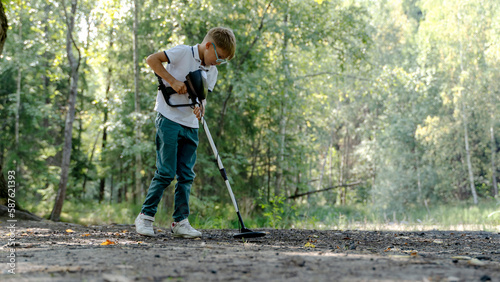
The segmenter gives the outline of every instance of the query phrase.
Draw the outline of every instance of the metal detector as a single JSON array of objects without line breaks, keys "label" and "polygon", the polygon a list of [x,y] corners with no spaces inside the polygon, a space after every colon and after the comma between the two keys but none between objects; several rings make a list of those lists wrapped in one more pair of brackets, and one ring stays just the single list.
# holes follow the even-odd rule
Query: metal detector
[{"label": "metal detector", "polygon": [[266,232],[253,231],[246,228],[243,221],[235,198],[233,193],[224,167],[221,160],[217,149],[211,135],[207,123],[202,116],[201,121],[202,125],[203,124],[205,132],[210,144],[215,157],[217,160],[218,167],[221,174],[225,182],[226,186],[228,190],[233,204],[237,214],[241,228],[240,227],[240,232],[233,235],[234,238],[251,238],[262,237],[266,235]]},{"label": "metal detector", "polygon": [[[185,83],[188,91],[189,98],[193,103],[185,104],[170,104],[170,96],[176,93],[174,89],[165,85],[164,84],[161,77],[155,73],[158,79],[159,84],[158,88],[162,93],[167,104],[172,107],[191,107],[193,108],[197,105],[203,107],[202,101],[206,98],[208,90],[206,79],[202,74],[202,70],[197,70],[189,73],[186,77]],[[244,224],[241,216],[233,193],[224,168],[213,140],[208,127],[203,117],[202,116],[201,121],[212,149],[217,161],[220,172],[225,182],[238,216],[241,228],[239,233],[233,235],[234,238],[252,238],[265,236],[266,232],[257,232],[247,229]]]}]

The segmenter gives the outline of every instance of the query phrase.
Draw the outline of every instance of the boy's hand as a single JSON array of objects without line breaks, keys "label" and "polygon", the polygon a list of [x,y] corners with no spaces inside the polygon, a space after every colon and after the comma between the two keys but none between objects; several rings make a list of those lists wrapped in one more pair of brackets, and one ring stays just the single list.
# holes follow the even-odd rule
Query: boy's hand
[{"label": "boy's hand", "polygon": [[202,108],[198,107],[200,106],[195,106],[194,111],[193,111],[196,116],[199,119],[197,120],[201,120],[201,117],[205,116],[204,115],[204,107]]},{"label": "boy's hand", "polygon": [[176,80],[175,81],[171,86],[178,94],[186,94],[187,92],[187,88],[184,82],[183,82]]}]

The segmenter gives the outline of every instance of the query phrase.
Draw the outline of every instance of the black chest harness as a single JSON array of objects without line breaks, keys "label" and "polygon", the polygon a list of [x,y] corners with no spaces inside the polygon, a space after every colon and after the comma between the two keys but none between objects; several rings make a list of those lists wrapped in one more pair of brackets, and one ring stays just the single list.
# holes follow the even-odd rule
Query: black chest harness
[{"label": "black chest harness", "polygon": [[186,81],[184,82],[187,88],[188,93],[188,97],[192,102],[188,104],[172,104],[170,101],[170,96],[178,93],[171,87],[167,87],[163,82],[161,77],[155,73],[158,79],[159,84],[158,88],[162,93],[165,100],[168,105],[172,107],[189,107],[193,108],[197,105],[202,106],[202,101],[206,98],[208,91],[207,83],[205,78],[202,74],[202,70],[197,70],[189,73],[186,77]]}]

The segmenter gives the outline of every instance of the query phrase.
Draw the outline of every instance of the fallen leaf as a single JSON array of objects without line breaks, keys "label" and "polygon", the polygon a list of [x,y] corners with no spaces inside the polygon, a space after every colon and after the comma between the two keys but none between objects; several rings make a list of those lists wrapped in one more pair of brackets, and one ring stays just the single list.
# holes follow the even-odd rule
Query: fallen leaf
[{"label": "fallen leaf", "polygon": [[452,259],[459,260],[470,260],[473,258],[466,256],[455,256],[453,257],[452,258]]},{"label": "fallen leaf", "polygon": [[80,235],[83,237],[87,237],[91,235],[87,233],[85,234]]},{"label": "fallen leaf", "polygon": [[394,258],[405,258],[407,259],[411,257],[407,255],[389,255],[389,257]]},{"label": "fallen leaf", "polygon": [[482,266],[486,265],[486,263],[479,260],[475,258],[473,258],[467,262],[468,264],[476,266]]},{"label": "fallen leaf", "polygon": [[112,245],[117,244],[115,242],[111,241],[108,239],[106,241],[100,244],[101,245],[105,246],[108,245]]},{"label": "fallen leaf", "polygon": [[311,248],[315,248],[315,245],[309,242],[307,242],[304,246],[305,248],[310,247]]},{"label": "fallen leaf", "polygon": [[69,233],[73,233],[76,232],[71,229],[67,229],[66,232]]}]

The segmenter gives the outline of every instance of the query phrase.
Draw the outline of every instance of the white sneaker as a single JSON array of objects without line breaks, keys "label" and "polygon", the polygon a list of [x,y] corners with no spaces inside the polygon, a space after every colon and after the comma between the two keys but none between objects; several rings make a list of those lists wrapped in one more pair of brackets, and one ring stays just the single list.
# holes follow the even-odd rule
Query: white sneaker
[{"label": "white sneaker", "polygon": [[171,233],[172,231],[174,237],[191,238],[198,238],[202,236],[202,233],[193,228],[190,224],[187,218],[179,222],[173,222],[171,226]]},{"label": "white sneaker", "polygon": [[142,235],[149,236],[155,236],[155,234],[153,228],[154,217],[148,216],[142,213],[140,213],[135,220],[136,232]]}]

